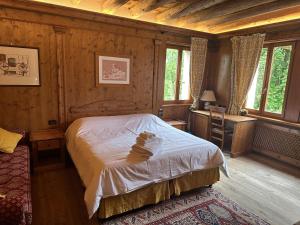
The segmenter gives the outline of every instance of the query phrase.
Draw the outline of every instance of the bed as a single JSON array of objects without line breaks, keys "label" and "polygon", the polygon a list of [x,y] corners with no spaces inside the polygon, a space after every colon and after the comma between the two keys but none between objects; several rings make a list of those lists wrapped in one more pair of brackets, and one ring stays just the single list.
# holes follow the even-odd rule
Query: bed
[{"label": "bed", "polygon": [[[228,173],[224,156],[218,147],[212,143],[194,136],[171,126],[159,118],[151,114],[134,114],[133,115],[90,117],[77,119],[68,127],[66,134],[67,148],[86,189],[84,198],[90,219],[98,211],[98,217],[104,218],[146,205],[155,203],[170,198],[174,193],[179,196],[180,192],[215,183],[219,180],[219,168]],[[128,154],[138,135],[145,131],[152,132],[163,139],[161,152],[145,161],[141,161],[127,158]]]}]

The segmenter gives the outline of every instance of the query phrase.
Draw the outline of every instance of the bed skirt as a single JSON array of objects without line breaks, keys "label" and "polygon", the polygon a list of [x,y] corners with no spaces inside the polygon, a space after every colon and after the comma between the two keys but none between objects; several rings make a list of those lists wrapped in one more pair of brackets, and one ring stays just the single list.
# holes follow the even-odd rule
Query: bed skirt
[{"label": "bed skirt", "polygon": [[110,197],[102,199],[98,212],[98,217],[102,219],[110,217],[114,215],[120,214],[134,209],[140,208],[143,206],[153,204],[169,199],[173,195],[177,196],[184,192],[201,187],[213,184],[219,181],[220,176],[219,171],[219,167],[210,169],[192,172],[181,177],[177,178],[171,180],[149,185],[143,188],[129,193],[117,196]]}]

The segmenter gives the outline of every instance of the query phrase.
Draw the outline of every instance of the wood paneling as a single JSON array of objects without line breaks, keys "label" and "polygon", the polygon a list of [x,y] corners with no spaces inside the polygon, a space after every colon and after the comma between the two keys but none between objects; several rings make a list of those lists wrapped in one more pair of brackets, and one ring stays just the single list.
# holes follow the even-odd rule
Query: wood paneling
[{"label": "wood paneling", "polygon": [[55,45],[55,34],[51,26],[8,20],[1,20],[0,22],[0,31],[1,29],[0,42],[1,45],[11,45],[29,47],[35,47],[39,48],[41,81],[41,86],[24,87],[2,86],[0,88],[0,126],[8,128],[15,128],[17,127],[29,129],[48,128],[47,120],[52,119],[58,120],[57,103],[58,105],[57,90],[56,60]]},{"label": "wood paneling", "polygon": [[[70,46],[66,50],[66,57],[68,62],[67,66],[70,76],[67,77],[66,93],[68,101],[68,120],[71,121],[76,118],[84,116],[119,114],[138,112],[152,112],[152,108],[154,55],[154,45],[153,40],[116,34],[76,29],[70,29],[66,36]],[[102,85],[96,88],[95,81],[95,52],[101,54],[110,56],[112,54],[128,55],[132,56],[132,65],[130,73],[130,85]]]},{"label": "wood paneling", "polygon": [[216,97],[216,104],[223,106],[228,106],[230,99],[230,88],[231,66],[232,52],[231,41],[228,39],[223,39],[218,41],[218,49],[214,48],[211,56],[209,59],[209,63],[208,65],[210,69],[210,73],[208,75],[208,81],[207,83],[208,89],[214,90]]},{"label": "wood paneling", "polygon": [[300,87],[299,89],[300,81],[300,66],[299,62],[300,58],[300,41],[297,41],[295,48],[294,60],[292,70],[290,74],[291,78],[290,76],[289,86],[286,104],[285,114],[284,116],[286,120],[296,122],[300,122],[300,99],[299,101],[300,93]]},{"label": "wood paneling", "polygon": [[56,52],[57,66],[58,94],[58,114],[59,124],[62,128],[66,128],[66,108],[65,89],[65,63],[66,65],[65,58],[65,44],[64,35],[66,31],[65,28],[56,26],[55,25],[54,30],[56,34]]},{"label": "wood paneling", "polygon": [[[7,6],[0,9],[0,27],[3,34],[0,38],[0,45],[15,45],[27,47],[38,47],[40,51],[40,67],[41,87],[18,87],[14,86],[8,87],[0,86],[0,126],[7,128],[19,127],[28,130],[49,129],[48,120],[57,120],[57,126],[64,127],[77,118],[85,116],[104,115],[111,115],[149,112],[157,113],[162,104],[163,82],[164,54],[166,42],[176,43],[189,46],[191,34],[201,37],[202,33],[193,32],[189,33],[179,29],[168,28],[163,26],[129,21],[75,10],[60,8],[55,11],[56,7],[29,3],[19,2],[15,5],[5,1],[0,3]],[[102,85],[95,87],[95,52],[105,55],[128,55],[132,57],[130,85]],[[169,118],[187,120],[187,106],[175,106],[170,110],[166,110],[166,114]],[[61,16],[70,13],[71,17]]]},{"label": "wood paneling", "polygon": [[189,108],[191,106],[188,104],[175,105],[177,104],[173,105],[164,105],[161,107],[163,110],[163,119],[170,120],[180,120],[187,121],[189,112]]}]

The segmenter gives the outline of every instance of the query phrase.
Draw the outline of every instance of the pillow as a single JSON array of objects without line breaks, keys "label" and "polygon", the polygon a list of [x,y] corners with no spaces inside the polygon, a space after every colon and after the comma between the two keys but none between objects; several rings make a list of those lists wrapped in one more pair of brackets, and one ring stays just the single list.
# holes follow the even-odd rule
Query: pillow
[{"label": "pillow", "polygon": [[6,153],[13,153],[13,152],[17,145],[20,140],[23,136],[20,134],[7,131],[1,128],[0,129],[0,151]]},{"label": "pillow", "polygon": [[17,145],[27,145],[28,143],[28,138],[26,134],[25,130],[19,129],[9,129],[8,131],[16,133],[23,135],[22,136],[21,140],[19,141]]}]

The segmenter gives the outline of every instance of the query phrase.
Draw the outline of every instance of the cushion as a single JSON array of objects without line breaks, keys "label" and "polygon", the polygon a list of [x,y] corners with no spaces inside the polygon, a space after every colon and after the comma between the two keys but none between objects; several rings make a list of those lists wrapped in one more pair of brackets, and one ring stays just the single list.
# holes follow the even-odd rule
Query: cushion
[{"label": "cushion", "polygon": [[22,129],[9,129],[8,131],[16,133],[23,135],[22,136],[21,140],[18,142],[18,145],[27,145],[28,143],[28,137],[26,131]]},{"label": "cushion", "polygon": [[5,153],[13,153],[13,152],[16,147],[18,143],[21,139],[23,136],[20,134],[12,132],[7,131],[1,128],[0,129],[0,151],[4,152]]}]

